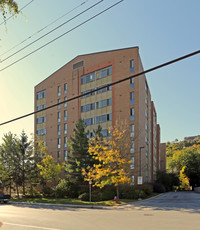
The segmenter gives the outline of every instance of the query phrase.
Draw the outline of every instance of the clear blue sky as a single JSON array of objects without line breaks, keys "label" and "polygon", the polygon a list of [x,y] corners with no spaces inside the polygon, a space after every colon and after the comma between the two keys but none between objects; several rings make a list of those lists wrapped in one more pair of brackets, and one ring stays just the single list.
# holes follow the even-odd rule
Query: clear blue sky
[{"label": "clear blue sky", "polygon": [[[140,1],[130,0],[124,0],[122,3],[65,36],[34,54],[0,73],[0,123],[33,111],[34,107],[34,86],[78,55],[88,53],[135,46],[139,47],[144,70],[186,54],[200,49],[200,0],[170,0],[166,1],[154,0],[144,0]],[[188,59],[156,71],[146,75],[151,92],[152,99],[155,103],[159,123],[161,127],[161,142],[172,141],[176,138],[182,140],[185,136],[200,135],[200,88],[200,54]],[[70,1],[62,0],[56,1],[42,0],[35,0],[22,11],[26,18],[21,15],[8,21],[6,26],[0,25],[0,54],[1,54],[22,41],[62,15],[63,15],[86,0],[76,0]],[[117,2],[116,0],[104,0],[101,4],[66,25],[14,57],[0,64],[0,69],[59,35],[63,33],[107,7]],[[33,116],[4,126],[0,126],[0,138],[9,131],[18,134],[24,129],[27,134],[33,133]],[[96,0],[89,0],[79,8],[66,16],[18,48],[22,47],[43,34],[98,1]],[[16,0],[21,9],[29,0]],[[0,57],[1,59],[5,58],[8,54]]]}]

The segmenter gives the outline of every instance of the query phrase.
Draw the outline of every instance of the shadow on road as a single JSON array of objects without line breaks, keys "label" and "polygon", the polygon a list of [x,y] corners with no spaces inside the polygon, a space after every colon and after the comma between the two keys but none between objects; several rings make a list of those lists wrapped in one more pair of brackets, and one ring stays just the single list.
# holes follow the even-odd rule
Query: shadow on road
[{"label": "shadow on road", "polygon": [[[93,206],[88,207],[72,205],[65,206],[53,204],[43,204],[33,203],[35,204],[27,203],[10,203],[5,205],[9,205],[15,207],[28,208],[37,209],[56,210],[54,211],[59,210],[63,211],[61,210],[67,211],[65,210],[74,211],[79,211],[81,208],[82,212],[85,208],[85,210],[89,208],[92,209],[99,209],[97,210],[102,209],[100,210],[104,209],[104,208],[104,207]],[[105,206],[105,210],[106,208]]]}]

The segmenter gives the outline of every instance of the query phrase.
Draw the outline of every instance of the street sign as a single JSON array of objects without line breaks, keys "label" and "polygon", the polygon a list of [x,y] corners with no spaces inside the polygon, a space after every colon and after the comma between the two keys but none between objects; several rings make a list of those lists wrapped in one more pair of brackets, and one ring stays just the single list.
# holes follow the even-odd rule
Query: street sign
[{"label": "street sign", "polygon": [[142,176],[138,176],[138,185],[139,185],[143,184],[143,180]]}]

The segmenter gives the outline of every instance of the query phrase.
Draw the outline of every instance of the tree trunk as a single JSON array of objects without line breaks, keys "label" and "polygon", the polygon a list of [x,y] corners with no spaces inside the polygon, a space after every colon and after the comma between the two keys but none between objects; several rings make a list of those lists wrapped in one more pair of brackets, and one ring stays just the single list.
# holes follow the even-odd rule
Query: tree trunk
[{"label": "tree trunk", "polygon": [[19,200],[19,194],[18,183],[16,183],[17,196]]}]

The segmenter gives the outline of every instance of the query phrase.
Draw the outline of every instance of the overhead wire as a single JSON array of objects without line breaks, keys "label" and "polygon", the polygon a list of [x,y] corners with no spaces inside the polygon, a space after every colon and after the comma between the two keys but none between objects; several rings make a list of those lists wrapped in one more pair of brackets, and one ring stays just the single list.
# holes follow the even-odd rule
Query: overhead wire
[{"label": "overhead wire", "polygon": [[31,35],[22,41],[6,51],[4,53],[0,54],[0,57],[8,53],[19,46],[26,42],[30,39],[34,37],[34,36],[38,34],[49,27],[50,26],[54,24],[56,22],[72,12],[82,6],[87,2],[90,0],[87,0],[83,2],[77,6],[70,10],[66,13],[56,19],[42,28],[40,29],[36,32]]},{"label": "overhead wire", "polygon": [[44,109],[37,111],[32,112],[27,114],[10,120],[2,123],[0,123],[0,126],[2,126],[9,123],[25,118],[38,113],[44,111],[48,110],[62,104],[75,100],[84,96],[92,93],[105,88],[108,87],[115,85],[120,84],[133,78],[135,78],[148,73],[164,67],[180,61],[193,56],[200,54],[200,50],[198,50],[194,52],[188,54],[172,60],[159,65],[146,70],[136,74],[130,76],[114,82],[112,83],[110,83],[101,87],[98,87],[98,89],[91,90],[91,91],[68,99],[64,101],[57,103],[47,107]]},{"label": "overhead wire", "polygon": [[[1,21],[0,25],[4,24],[10,19],[16,15],[14,14],[11,15],[11,16],[6,19],[2,22]],[[32,0],[29,2],[20,9],[19,12],[21,11],[33,2],[35,0]]]},{"label": "overhead wire", "polygon": [[50,34],[56,30],[60,28],[71,21],[88,11],[99,4],[105,0],[101,0],[91,6],[89,7],[85,10],[76,15],[65,22],[56,27],[47,33],[38,38],[30,43],[24,47],[20,49],[14,53],[10,55],[2,60],[0,62],[1,63],[12,57],[25,49],[37,42],[43,38]]},{"label": "overhead wire", "polygon": [[125,0],[121,0],[107,8],[102,11],[98,13],[86,20],[69,30],[57,37],[46,43],[33,51],[22,57],[5,67],[1,69],[0,68],[0,72],[1,72],[6,69],[12,66],[22,60],[26,58],[36,52],[50,44],[67,34],[78,28],[83,25],[97,17],[102,14],[119,4]]}]

